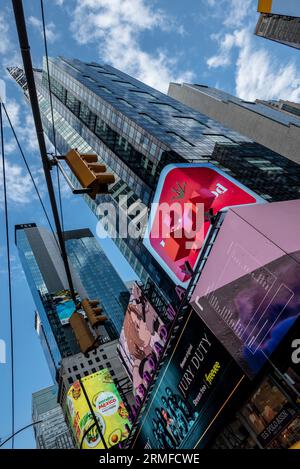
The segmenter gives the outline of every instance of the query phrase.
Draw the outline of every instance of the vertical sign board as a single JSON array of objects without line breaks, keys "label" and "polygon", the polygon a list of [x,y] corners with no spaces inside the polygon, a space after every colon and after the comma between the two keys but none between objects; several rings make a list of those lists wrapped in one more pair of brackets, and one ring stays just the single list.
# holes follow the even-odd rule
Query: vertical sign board
[{"label": "vertical sign board", "polygon": [[166,166],[161,173],[154,199],[152,204],[150,217],[144,240],[144,244],[174,282],[177,285],[187,288],[207,234],[211,225],[211,220],[220,210],[234,205],[251,204],[263,201],[260,197],[218,168],[210,164],[178,164]]},{"label": "vertical sign board", "polygon": [[211,425],[243,382],[245,376],[230,356],[192,309],[183,325],[177,341],[172,350],[171,356],[163,367],[144,412],[139,427],[133,441],[133,447],[139,448],[156,449],[188,448],[201,447]]}]

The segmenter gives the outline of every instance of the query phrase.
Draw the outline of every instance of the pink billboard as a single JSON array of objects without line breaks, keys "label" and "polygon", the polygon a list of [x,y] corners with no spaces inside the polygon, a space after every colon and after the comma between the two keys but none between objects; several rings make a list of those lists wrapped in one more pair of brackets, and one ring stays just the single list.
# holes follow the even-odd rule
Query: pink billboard
[{"label": "pink billboard", "polygon": [[134,394],[142,400],[156,367],[167,338],[167,329],[155,310],[144,295],[142,290],[138,284],[134,283],[128,307],[125,316],[123,327],[120,336],[118,350],[124,365],[132,381]]},{"label": "pink billboard", "polygon": [[253,377],[263,366],[289,329],[300,315],[300,217],[294,215],[300,212],[300,200],[252,206],[233,207],[228,212],[199,279],[191,300],[192,306],[199,315],[232,355],[249,377]]},{"label": "pink billboard", "polygon": [[263,201],[260,197],[218,168],[210,164],[178,164],[166,166],[161,174],[151,209],[151,214],[146,235],[143,243],[176,284],[186,288],[191,278],[213,218],[220,210],[234,205],[253,204]]}]

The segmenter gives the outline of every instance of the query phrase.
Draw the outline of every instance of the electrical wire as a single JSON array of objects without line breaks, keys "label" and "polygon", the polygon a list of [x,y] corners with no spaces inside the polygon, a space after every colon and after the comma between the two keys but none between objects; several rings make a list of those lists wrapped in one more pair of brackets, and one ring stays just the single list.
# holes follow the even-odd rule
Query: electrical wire
[{"label": "electrical wire", "polygon": [[[26,168],[30,177],[42,208],[52,233],[55,239],[56,239],[56,237],[49,217],[41,196],[33,176],[21,145],[9,115],[5,105],[3,102],[2,105],[6,117],[18,147]],[[56,241],[59,249],[60,251],[60,247],[57,240]]]},{"label": "electrical wire", "polygon": [[8,215],[7,187],[6,180],[5,160],[4,137],[3,121],[2,110],[2,106],[0,102],[0,121],[1,143],[2,165],[4,200],[5,226],[6,236],[7,263],[8,275],[8,283],[9,305],[10,338],[11,367],[11,392],[12,422],[12,449],[14,449],[15,418],[15,408],[14,375],[14,349],[13,326],[13,319],[12,296],[11,266],[10,263],[10,249]]},{"label": "electrical wire", "polygon": [[[51,115],[52,125],[53,141],[55,156],[57,156],[57,149],[56,136],[54,116],[53,103],[51,85],[50,77],[48,49],[47,38],[46,28],[45,17],[43,0],[40,1],[41,9],[42,23],[44,43],[45,55],[46,61],[46,65],[48,81],[48,86],[50,102]],[[64,222],[62,202],[61,191],[60,178],[59,169],[57,165],[57,179],[58,191],[60,211],[60,216],[61,220],[62,230],[64,233]]]}]

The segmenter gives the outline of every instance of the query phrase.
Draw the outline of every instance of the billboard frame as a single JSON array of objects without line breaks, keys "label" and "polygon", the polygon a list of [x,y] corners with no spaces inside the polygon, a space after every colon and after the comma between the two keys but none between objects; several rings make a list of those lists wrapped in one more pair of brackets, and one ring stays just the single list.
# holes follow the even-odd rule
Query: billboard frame
[{"label": "billboard frame", "polygon": [[[180,163],[176,164],[170,164],[165,166],[161,172],[152,202],[159,205],[160,198],[165,182],[166,178],[171,171],[175,169],[186,168],[207,168],[214,171],[242,190],[246,192],[251,196],[256,199],[256,202],[247,204],[235,205],[233,206],[236,207],[243,205],[250,205],[262,203],[267,203],[267,201],[246,186],[244,185],[221,169],[210,163]],[[175,284],[187,289],[192,279],[184,282],[178,279],[178,278],[172,270],[165,262],[152,246],[150,240],[151,233],[156,215],[150,208],[150,213],[143,240],[143,244],[150,253]],[[195,266],[193,271],[195,272],[209,232],[207,232],[206,236],[205,236],[196,261]],[[216,215],[223,210],[227,210],[234,205],[229,205],[222,208]]]}]

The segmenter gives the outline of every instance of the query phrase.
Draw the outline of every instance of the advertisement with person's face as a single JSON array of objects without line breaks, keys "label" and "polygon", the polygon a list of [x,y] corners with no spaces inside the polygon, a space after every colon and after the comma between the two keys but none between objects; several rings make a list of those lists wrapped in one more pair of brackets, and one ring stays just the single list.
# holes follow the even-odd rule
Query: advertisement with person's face
[{"label": "advertisement with person's face", "polygon": [[[252,378],[257,374],[300,315],[300,239],[299,235],[300,221],[293,214],[296,210],[300,210],[300,200],[270,204],[233,208],[228,212],[194,291],[191,302],[194,309],[223,344],[249,377]],[[285,237],[286,229],[289,233],[289,238]]]},{"label": "advertisement with person's face", "polygon": [[193,310],[191,311],[182,327],[180,335],[172,350],[171,356],[162,369],[142,417],[141,423],[133,442],[134,447],[160,449],[187,448],[201,447],[210,427],[226,403],[239,387],[244,379],[244,375],[239,368]]},{"label": "advertisement with person's face", "polygon": [[134,393],[142,398],[157,364],[167,337],[167,329],[152,306],[144,295],[140,287],[135,283],[133,286],[129,304],[127,309],[119,342],[119,353],[128,372],[132,379],[133,385]]}]

